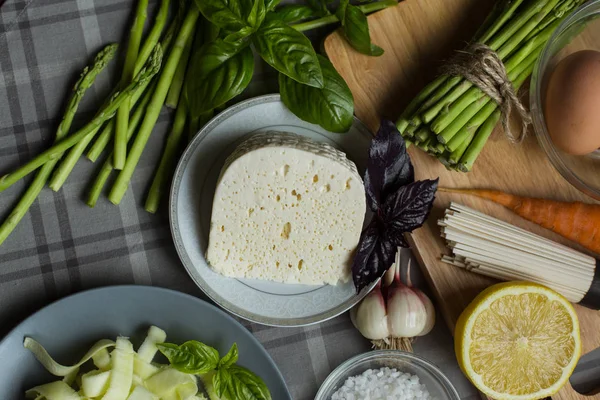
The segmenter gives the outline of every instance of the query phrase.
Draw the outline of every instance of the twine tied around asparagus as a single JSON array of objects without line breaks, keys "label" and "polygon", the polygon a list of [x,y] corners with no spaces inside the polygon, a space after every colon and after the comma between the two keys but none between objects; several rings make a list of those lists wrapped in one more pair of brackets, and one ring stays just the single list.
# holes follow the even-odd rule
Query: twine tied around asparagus
[{"label": "twine tied around asparagus", "polygon": [[[531,124],[531,116],[520,101],[508,76],[504,65],[496,52],[484,44],[480,43],[473,43],[464,50],[458,51],[442,69],[442,73],[453,76],[462,76],[476,86],[499,105],[502,115],[502,122],[505,134],[510,142],[514,144],[522,142],[526,135],[528,125]],[[516,137],[510,128],[510,115],[514,109],[519,116],[522,124],[520,135]]]}]

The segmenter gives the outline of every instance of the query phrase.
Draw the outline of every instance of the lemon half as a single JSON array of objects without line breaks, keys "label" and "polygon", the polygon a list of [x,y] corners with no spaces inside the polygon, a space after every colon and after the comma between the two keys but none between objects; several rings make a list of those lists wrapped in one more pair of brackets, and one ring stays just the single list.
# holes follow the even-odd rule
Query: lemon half
[{"label": "lemon half", "polygon": [[455,349],[458,362],[463,372],[480,391],[495,399],[525,400],[542,398],[555,394],[568,380],[574,369],[581,354],[581,343],[578,319],[573,306],[561,295],[546,287],[528,282],[508,282],[491,286],[478,295],[459,317],[455,332]]}]

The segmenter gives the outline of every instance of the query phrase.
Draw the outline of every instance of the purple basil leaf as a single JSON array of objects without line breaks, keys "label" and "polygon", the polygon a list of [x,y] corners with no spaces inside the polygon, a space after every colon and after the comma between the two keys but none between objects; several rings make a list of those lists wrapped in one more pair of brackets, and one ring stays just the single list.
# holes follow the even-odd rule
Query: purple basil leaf
[{"label": "purple basil leaf", "polygon": [[395,192],[401,187],[414,181],[414,171],[403,139],[393,122],[383,119],[378,132],[372,141],[370,146],[368,163],[364,178],[365,190],[369,207],[375,212],[381,207],[387,197],[391,194]]},{"label": "purple basil leaf", "polygon": [[352,268],[353,276],[353,280],[358,293],[372,282],[380,278],[393,263],[398,246],[408,247],[402,235],[398,235],[392,231],[382,231],[383,226],[380,220],[373,219],[367,228],[362,232],[360,241],[357,249]]},{"label": "purple basil leaf", "polygon": [[375,280],[376,266],[378,262],[377,249],[380,238],[379,237],[379,229],[376,219],[373,219],[367,227],[362,232],[354,258],[352,267],[353,281],[358,293],[371,282]]},{"label": "purple basil leaf", "polygon": [[396,232],[396,234],[408,233],[421,226],[425,221],[430,213],[438,186],[438,179],[434,180],[429,180],[417,181],[402,187],[387,198],[382,208],[382,217],[386,224],[386,232]]},{"label": "purple basil leaf", "polygon": [[384,234],[384,240],[388,243],[390,243],[391,252],[390,256],[392,261],[389,264],[385,269],[386,271],[391,265],[395,257],[398,247],[403,247],[408,248],[409,246],[404,236],[403,232],[392,229],[387,229]]}]

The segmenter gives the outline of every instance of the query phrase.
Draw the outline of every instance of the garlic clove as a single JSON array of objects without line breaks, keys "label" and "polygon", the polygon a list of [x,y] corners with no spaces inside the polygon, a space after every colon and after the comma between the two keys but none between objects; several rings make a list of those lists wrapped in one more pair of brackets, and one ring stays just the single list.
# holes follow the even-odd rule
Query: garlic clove
[{"label": "garlic clove", "polygon": [[413,289],[402,284],[391,286],[388,293],[387,305],[389,330],[392,337],[406,337],[410,338],[419,335],[427,325],[427,311],[424,303],[418,295]]},{"label": "garlic clove", "polygon": [[435,309],[433,304],[429,297],[419,289],[414,289],[417,294],[425,306],[427,318],[425,326],[421,332],[416,336],[422,336],[426,335],[431,332],[435,324]]},{"label": "garlic clove", "polygon": [[396,272],[396,266],[399,264],[394,263],[385,273],[382,279],[384,287],[387,287],[391,285],[394,281],[395,276]]},{"label": "garlic clove", "polygon": [[[356,327],[365,338],[372,340],[386,339],[389,335],[388,322],[385,302],[379,284],[355,307],[356,309],[354,323]],[[352,310],[351,317],[352,319]]]}]

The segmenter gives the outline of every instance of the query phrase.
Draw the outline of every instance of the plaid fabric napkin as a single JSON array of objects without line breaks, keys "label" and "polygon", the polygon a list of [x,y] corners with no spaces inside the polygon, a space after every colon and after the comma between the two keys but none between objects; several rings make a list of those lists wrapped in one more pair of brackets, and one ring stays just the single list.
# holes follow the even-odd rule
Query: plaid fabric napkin
[{"label": "plaid fabric napkin", "polygon": [[[172,242],[166,212],[150,215],[142,208],[146,193],[163,145],[163,141],[172,113],[164,109],[135,174],[131,186],[118,208],[102,197],[93,210],[84,204],[83,198],[98,166],[82,159],[61,190],[56,193],[46,188],[13,233],[0,248],[0,337],[26,316],[52,301],[75,292],[104,285],[131,284],[163,286],[205,298],[186,273],[178,259]],[[106,43],[122,41],[129,28],[134,1],[128,0],[7,0],[0,9],[0,174],[5,173],[28,160],[51,143],[62,112],[67,94],[82,68]],[[241,321],[267,349],[283,373],[293,398],[299,400],[312,400],[321,383],[334,368],[350,357],[369,350],[369,345],[352,326],[346,314],[324,323],[302,328],[279,328],[263,326]],[[478,394],[460,373],[453,354],[451,334],[440,318],[434,332],[415,343],[415,351],[437,364],[450,378],[464,398],[476,398]],[[74,121],[75,128],[90,118],[119,75],[114,62],[88,92]],[[276,74],[257,62],[258,72],[245,97],[277,91]],[[0,194],[0,216],[4,219],[32,177],[27,178]],[[328,30],[313,33],[316,42]],[[154,10],[158,1],[151,1]]]}]

